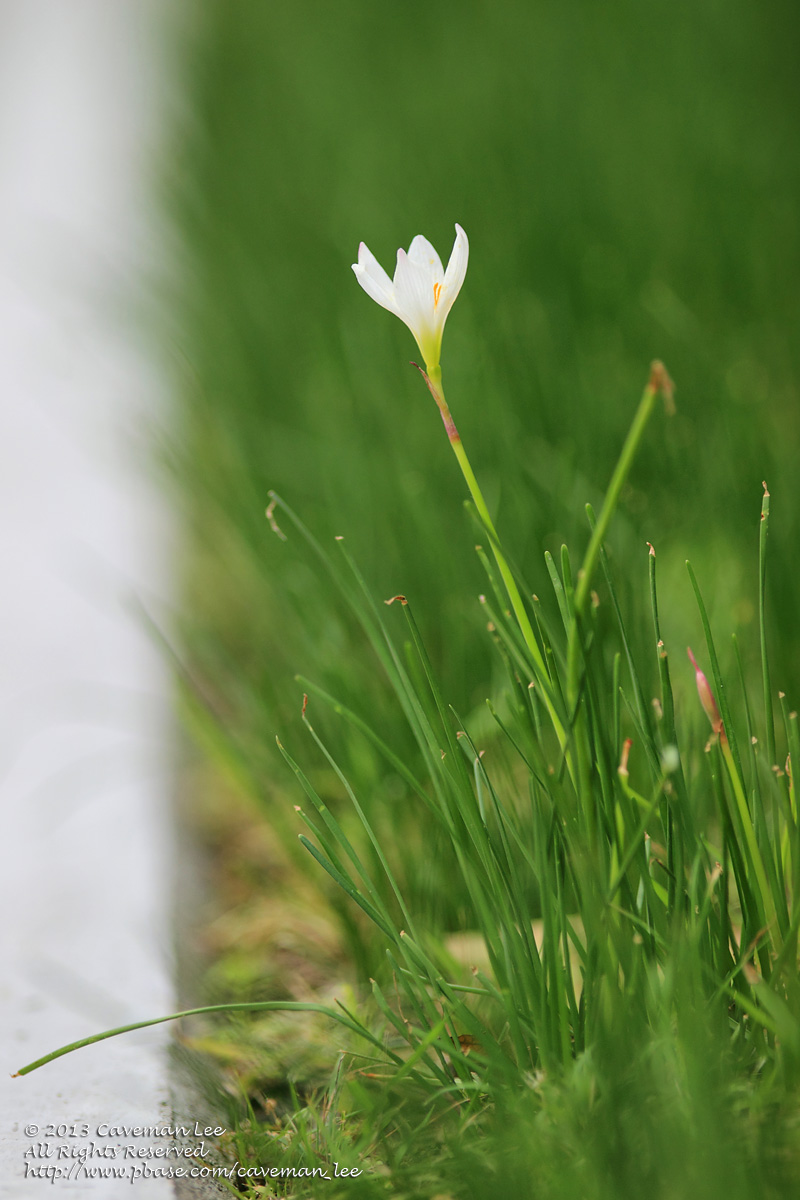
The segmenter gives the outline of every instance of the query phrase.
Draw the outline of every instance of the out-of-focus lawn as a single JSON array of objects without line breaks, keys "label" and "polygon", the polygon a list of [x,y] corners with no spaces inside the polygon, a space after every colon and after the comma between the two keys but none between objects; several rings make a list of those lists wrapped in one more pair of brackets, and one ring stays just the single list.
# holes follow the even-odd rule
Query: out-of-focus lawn
[{"label": "out-of-focus lawn", "polygon": [[655,419],[624,496],[610,542],[625,565],[619,585],[645,672],[650,659],[645,538],[658,547],[664,626],[677,649],[699,630],[683,563],[690,556],[706,590],[720,641],[738,627],[748,662],[756,655],[756,545],[762,478],[772,490],[770,618],[787,676],[800,659],[797,625],[790,599],[798,541],[800,254],[797,215],[800,162],[794,4],[727,1],[586,3],[462,2],[235,4],[215,0],[200,7],[186,53],[188,116],[171,175],[171,204],[187,255],[179,354],[185,359],[181,453],[190,524],[187,633],[196,667],[211,683],[216,702],[267,777],[279,769],[273,734],[298,719],[297,670],[312,676],[384,727],[384,698],[376,667],[323,575],[295,538],[279,543],[263,517],[269,487],[278,490],[329,548],[341,533],[379,596],[411,595],[447,693],[463,712],[483,704],[494,668],[475,597],[485,586],[462,505],[464,490],[434,406],[409,362],[417,350],[406,328],[367,299],[349,271],[362,238],[391,271],[397,246],[423,231],[446,256],[457,219],[471,237],[470,272],[446,330],[443,360],[448,397],[506,544],[536,591],[549,592],[541,554],[566,540],[577,555],[587,539],[582,505],[602,495],[653,356],[664,358],[677,384],[678,415]]}]

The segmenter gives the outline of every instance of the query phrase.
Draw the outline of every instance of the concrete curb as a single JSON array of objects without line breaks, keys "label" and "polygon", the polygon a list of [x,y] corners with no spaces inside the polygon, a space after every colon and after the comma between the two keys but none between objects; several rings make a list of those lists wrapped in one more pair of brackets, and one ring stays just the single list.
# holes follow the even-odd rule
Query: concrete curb
[{"label": "concrete curb", "polygon": [[[0,604],[4,645],[0,682],[0,771],[2,912],[0,1197],[59,1196],[160,1198],[175,1195],[173,1183],[151,1176],[137,1181],[88,1178],[86,1167],[109,1165],[97,1151],[83,1163],[71,1152],[89,1147],[167,1145],[163,1138],[110,1133],[111,1128],[171,1124],[167,1025],[92,1046],[23,1078],[8,1078],[22,1064],[59,1045],[107,1027],[169,1012],[173,1004],[170,877],[170,686],[165,667],[130,605],[133,597],[162,598],[168,585],[169,523],[155,486],[145,477],[145,430],[158,416],[164,390],[131,333],[130,308],[143,284],[142,265],[154,260],[154,233],[146,210],[148,174],[159,113],[157,4],[143,0],[10,0],[3,6],[0,48],[0,368],[6,397],[0,419],[0,521],[4,582]],[[31,1170],[44,1164],[72,1169],[53,1184]]]}]

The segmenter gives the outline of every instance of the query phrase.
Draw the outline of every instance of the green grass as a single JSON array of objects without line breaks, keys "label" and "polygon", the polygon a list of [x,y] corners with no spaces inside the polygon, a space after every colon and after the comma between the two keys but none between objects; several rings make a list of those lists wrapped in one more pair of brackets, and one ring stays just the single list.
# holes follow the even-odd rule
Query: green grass
[{"label": "green grass", "polygon": [[[782,1197],[798,1190],[800,846],[792,763],[800,754],[795,714],[800,647],[796,616],[799,258],[795,207],[800,171],[792,6],[787,3],[484,3],[228,5],[213,0],[184,41],[187,120],[167,177],[168,201],[186,257],[179,306],[180,429],[168,457],[186,518],[182,681],[188,716],[211,756],[256,804],[339,918],[359,996],[330,1037],[344,1055],[326,1090],[300,1087],[291,1113],[239,1123],[241,1160],[264,1164],[365,1163],[363,1179],[324,1185],[330,1195],[569,1197]],[[495,537],[471,506],[430,396],[408,361],[416,352],[407,329],[364,297],[349,271],[362,238],[385,265],[420,231],[446,253],[456,219],[470,234],[471,266],[443,340],[446,392],[515,582],[492,554]],[[663,358],[676,382],[676,416],[655,410],[613,475],[653,357]],[[710,738],[684,647],[691,643],[719,706],[726,736]],[[476,934],[468,959],[454,951],[453,932]],[[758,526],[765,477],[773,510]]]}]

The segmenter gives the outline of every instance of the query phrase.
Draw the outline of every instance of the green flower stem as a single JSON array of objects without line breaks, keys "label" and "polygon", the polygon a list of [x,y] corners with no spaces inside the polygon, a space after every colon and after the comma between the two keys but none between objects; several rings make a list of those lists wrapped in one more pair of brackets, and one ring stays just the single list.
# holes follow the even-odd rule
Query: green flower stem
[{"label": "green flower stem", "polygon": [[[426,380],[439,408],[449,440],[477,510],[490,535],[493,553],[520,630],[538,670],[545,681],[549,676],[529,617],[513,575],[499,546],[499,539],[477,480],[452,417],[444,395],[441,369],[438,363],[434,368],[428,367]],[[544,697],[560,743],[564,745],[566,733],[545,692]]]},{"label": "green flower stem", "polygon": [[546,669],[542,655],[516,582],[497,542],[497,534],[462,442],[459,438],[451,443],[454,452],[480,516],[492,536],[492,549],[512,607],[525,641],[539,670],[546,676]]},{"label": "green flower stem", "polygon": [[[567,667],[567,699],[569,713],[573,712],[578,702],[581,657],[580,650],[580,633],[582,621],[591,592],[591,585],[604,540],[619,500],[620,495],[660,391],[671,401],[672,385],[666,370],[660,362],[653,362],[649,378],[611,479],[598,520],[594,528],[578,578],[573,599],[573,617],[568,644]],[[591,802],[591,765],[586,744],[584,722],[576,712],[574,727],[578,773],[581,791],[586,799],[588,824],[593,840],[596,833],[596,818]]]},{"label": "green flower stem", "polygon": [[656,362],[651,366],[651,373],[610,482],[599,518],[593,532],[578,579],[574,601],[575,614],[579,617],[583,615],[590,593],[592,579],[607,532],[621,493],[651,414],[659,391],[669,396],[672,386],[663,364]]},{"label": "green flower stem", "polygon": [[573,702],[576,697],[579,667],[577,625],[584,614],[591,591],[591,583],[603,543],[633,461],[651,414],[659,391],[671,396],[671,382],[662,364],[657,362],[652,365],[651,373],[610,482],[599,517],[593,531],[578,578],[573,604],[575,620],[569,646],[568,695]]}]

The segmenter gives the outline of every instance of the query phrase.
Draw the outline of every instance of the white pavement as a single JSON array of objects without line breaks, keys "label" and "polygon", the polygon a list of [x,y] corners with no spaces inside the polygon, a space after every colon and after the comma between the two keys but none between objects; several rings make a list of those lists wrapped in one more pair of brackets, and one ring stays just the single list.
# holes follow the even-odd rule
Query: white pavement
[{"label": "white pavement", "polygon": [[[169,1025],[118,1038],[66,1057],[25,1078],[9,1078],[13,1071],[52,1048],[107,1027],[170,1011],[169,681],[131,601],[168,595],[169,524],[146,464],[148,429],[160,420],[165,388],[148,358],[139,320],[144,270],[157,253],[148,199],[163,101],[162,43],[153,0],[4,0],[0,9],[0,727],[0,1197],[158,1198],[175,1195],[169,1182],[89,1181],[80,1169],[53,1185],[25,1170],[66,1160],[23,1158],[30,1145],[111,1145],[127,1140],[97,1132],[101,1126],[169,1124],[166,1059]],[[78,1124],[74,1137],[55,1129]]]}]

